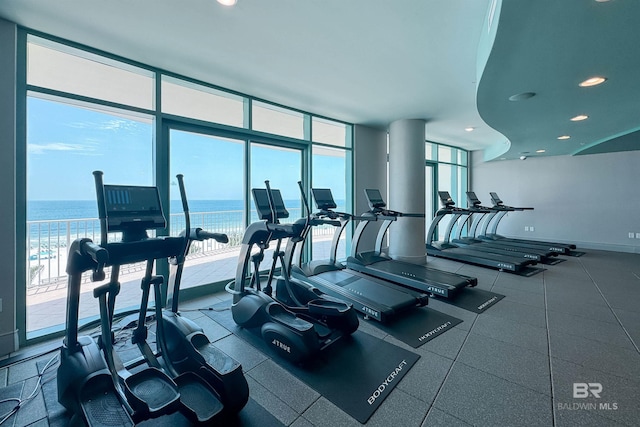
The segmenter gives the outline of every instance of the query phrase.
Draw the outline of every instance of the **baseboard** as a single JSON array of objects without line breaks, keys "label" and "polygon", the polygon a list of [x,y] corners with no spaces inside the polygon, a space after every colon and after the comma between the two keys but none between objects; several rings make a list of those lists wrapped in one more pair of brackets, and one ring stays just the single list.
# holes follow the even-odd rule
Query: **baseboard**
[{"label": "baseboard", "polygon": [[530,236],[514,235],[505,235],[505,237],[519,239],[546,241],[569,244],[570,243],[576,245],[578,251],[585,249],[600,250],[616,252],[635,253],[640,253],[640,241],[637,239],[628,239],[638,241],[638,243],[634,245],[630,245],[610,243],[587,241],[582,241],[578,240],[570,241],[563,240],[551,237],[539,236],[534,237]]},{"label": "baseboard", "polygon": [[577,250],[584,249],[600,250],[616,252],[633,253],[640,254],[640,246],[627,245],[613,244],[594,242],[576,242]]},{"label": "baseboard", "polygon": [[18,350],[19,346],[18,335],[18,330],[14,330],[0,335],[0,356],[4,356],[14,352]]}]

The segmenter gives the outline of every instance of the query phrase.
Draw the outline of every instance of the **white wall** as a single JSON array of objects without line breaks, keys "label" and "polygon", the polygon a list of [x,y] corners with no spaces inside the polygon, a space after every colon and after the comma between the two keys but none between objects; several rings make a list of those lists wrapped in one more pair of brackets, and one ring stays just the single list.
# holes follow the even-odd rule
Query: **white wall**
[{"label": "white wall", "polygon": [[16,25],[7,21],[0,19],[0,149],[2,153],[0,157],[0,182],[2,182],[2,197],[3,201],[0,205],[0,260],[2,260],[2,280],[0,284],[0,299],[2,299],[2,310],[0,314],[0,356],[10,353],[17,349],[16,313],[15,309],[16,289],[16,266],[15,207],[16,194],[15,183],[16,162],[15,155],[16,131],[15,127],[16,119],[15,111],[16,87]]},{"label": "white wall", "polygon": [[[472,152],[471,188],[485,205],[490,205],[489,191],[497,192],[506,205],[535,207],[534,211],[510,213],[501,223],[497,233],[509,236],[576,243],[578,247],[640,253],[640,238],[629,239],[628,232],[640,233],[640,151],[623,152],[580,156],[531,157],[523,161],[518,160],[483,162],[481,152]],[[524,232],[524,226],[534,226],[534,231]]]}]

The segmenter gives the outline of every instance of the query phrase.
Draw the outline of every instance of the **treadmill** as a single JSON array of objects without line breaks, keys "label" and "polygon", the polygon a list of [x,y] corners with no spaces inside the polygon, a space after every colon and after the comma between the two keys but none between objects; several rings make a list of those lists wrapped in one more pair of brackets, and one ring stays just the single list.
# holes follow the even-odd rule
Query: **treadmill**
[{"label": "treadmill", "polygon": [[[375,189],[364,189],[370,209],[365,215],[369,220],[359,222],[354,235],[352,244],[351,255],[347,260],[347,267],[374,277],[390,281],[415,290],[446,298],[452,297],[459,291],[468,286],[473,287],[477,285],[477,278],[457,274],[431,268],[421,265],[392,259],[389,255],[383,252],[382,244],[387,231],[393,222],[397,221],[399,217],[418,217],[423,218],[424,214],[409,214],[396,211],[388,210],[379,190]],[[376,242],[373,251],[360,252],[358,248],[364,232],[373,221],[383,221],[376,238]]]},{"label": "treadmill", "polygon": [[[533,259],[540,262],[546,262],[551,256],[557,256],[557,252],[547,250],[536,245],[518,244],[503,244],[498,241],[483,239],[475,237],[477,226],[487,214],[503,210],[495,208],[483,207],[475,192],[466,191],[470,213],[457,230],[456,234],[452,242],[459,245],[464,246],[472,245],[476,249],[488,252],[515,256]],[[465,225],[469,225],[468,237],[461,237],[461,232]]]},{"label": "treadmill", "polygon": [[504,205],[496,192],[491,192],[490,194],[495,211],[487,216],[481,227],[478,238],[487,241],[498,241],[502,244],[509,245],[526,245],[535,248],[542,248],[558,254],[569,254],[572,250],[576,249],[576,244],[571,244],[554,242],[531,240],[526,239],[508,238],[497,234],[497,228],[501,220],[505,217],[508,212],[531,210],[535,208],[529,207],[513,207]]},{"label": "treadmill", "polygon": [[[460,261],[466,263],[473,264],[519,274],[527,271],[530,266],[537,264],[537,260],[516,257],[479,251],[471,247],[461,247],[451,242],[450,239],[453,228],[459,218],[464,215],[470,215],[473,211],[457,207],[447,191],[439,191],[438,194],[443,207],[437,211],[428,231],[427,236],[426,250],[428,255]],[[445,232],[443,241],[432,241],[436,228],[443,218],[448,215],[453,215],[452,219],[448,225]]]},{"label": "treadmill", "polygon": [[[299,238],[289,239],[285,251],[285,265],[289,265],[289,271],[293,277],[311,284],[322,292],[349,303],[367,319],[371,318],[384,323],[390,320],[399,313],[428,304],[428,295],[399,287],[388,282],[373,278],[358,272],[346,269],[336,258],[338,244],[342,233],[350,220],[356,218],[349,214],[331,211],[337,207],[328,189],[320,190],[314,188],[313,192],[319,211],[311,215],[308,203],[303,191],[302,184],[299,182],[302,197],[308,213],[308,219]],[[330,259],[302,264],[302,256],[306,239],[312,227],[329,224],[336,227],[332,242]]]}]

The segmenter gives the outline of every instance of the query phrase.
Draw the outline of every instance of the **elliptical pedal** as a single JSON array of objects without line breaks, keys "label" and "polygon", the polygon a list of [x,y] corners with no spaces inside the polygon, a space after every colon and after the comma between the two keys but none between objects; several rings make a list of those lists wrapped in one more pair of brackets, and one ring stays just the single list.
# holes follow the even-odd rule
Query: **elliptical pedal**
[{"label": "elliptical pedal", "polygon": [[125,393],[127,400],[131,405],[139,419],[153,418],[179,409],[180,399],[180,393],[176,384],[165,374],[161,371],[152,367],[148,367],[142,371],[133,374],[124,380],[125,388]]},{"label": "elliptical pedal", "polygon": [[92,426],[121,426],[125,427],[134,425],[134,423],[125,411],[116,393],[109,389],[104,387],[105,383],[111,385],[111,376],[98,375],[91,378],[84,386],[81,393],[82,398],[79,403],[81,409],[88,424]]},{"label": "elliptical pedal", "polygon": [[187,372],[177,377],[175,381],[178,386],[180,394],[180,401],[183,406],[183,412],[186,412],[186,416],[195,424],[204,425],[212,425],[217,420],[222,418],[224,407],[217,394],[201,377],[191,372]]}]

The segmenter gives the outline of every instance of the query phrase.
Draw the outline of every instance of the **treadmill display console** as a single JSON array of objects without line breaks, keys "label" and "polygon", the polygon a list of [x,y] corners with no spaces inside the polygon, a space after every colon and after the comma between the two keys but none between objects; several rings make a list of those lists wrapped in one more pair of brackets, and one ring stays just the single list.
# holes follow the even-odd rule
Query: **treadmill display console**
[{"label": "treadmill display console", "polygon": [[455,204],[450,195],[449,192],[445,191],[438,191],[438,194],[442,204],[446,207],[452,206]]},{"label": "treadmill display console", "polygon": [[365,194],[367,198],[370,209],[380,208],[384,208],[386,205],[379,190],[377,189],[365,189]]},{"label": "treadmill display console", "polygon": [[467,191],[466,193],[469,204],[476,206],[481,204],[481,202],[477,197],[474,191]]},{"label": "treadmill display console", "polygon": [[503,202],[499,197],[496,192],[490,192],[490,197],[491,195],[492,202],[494,205],[495,206],[499,206],[503,204]]}]

